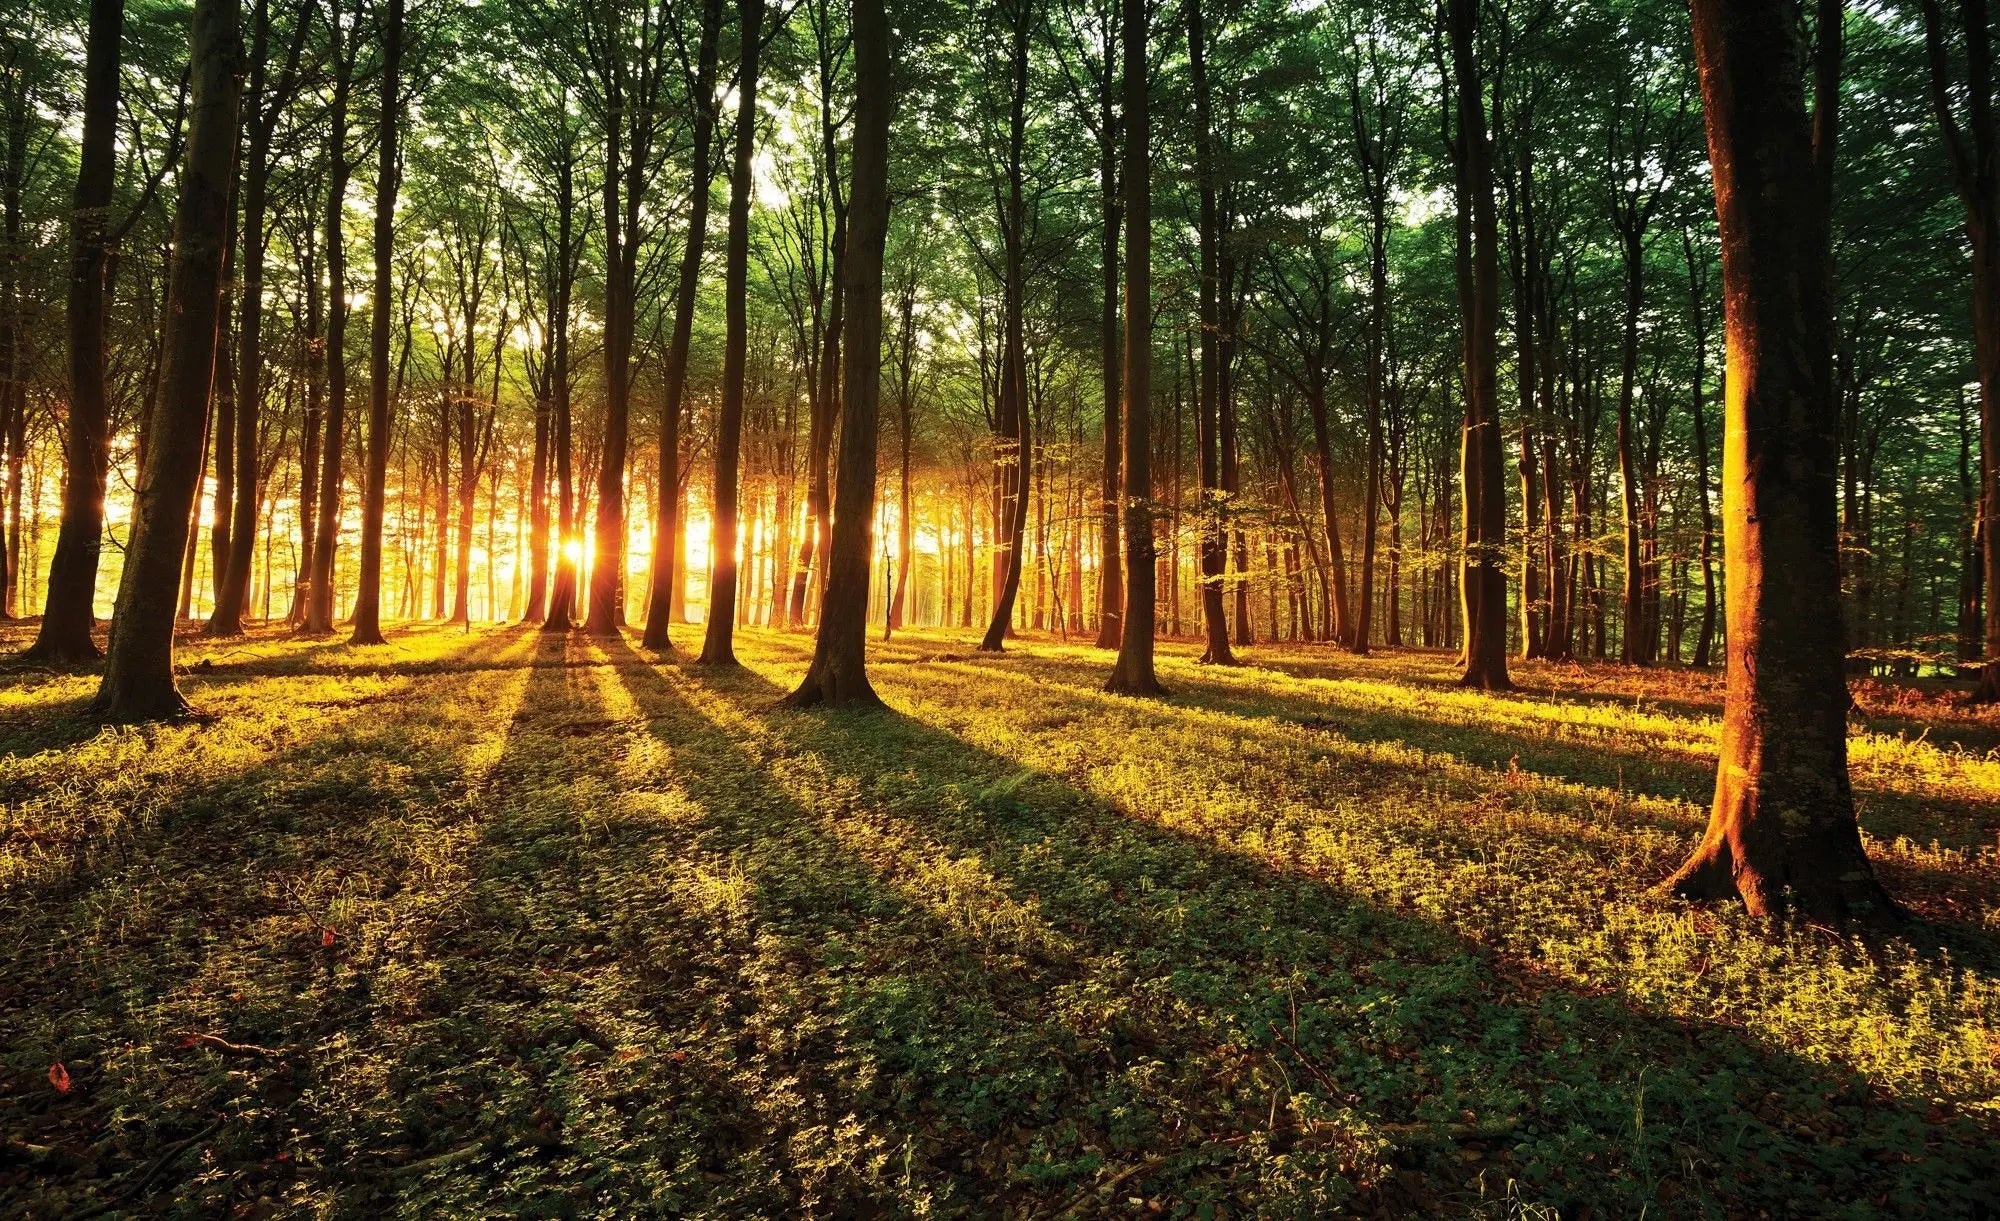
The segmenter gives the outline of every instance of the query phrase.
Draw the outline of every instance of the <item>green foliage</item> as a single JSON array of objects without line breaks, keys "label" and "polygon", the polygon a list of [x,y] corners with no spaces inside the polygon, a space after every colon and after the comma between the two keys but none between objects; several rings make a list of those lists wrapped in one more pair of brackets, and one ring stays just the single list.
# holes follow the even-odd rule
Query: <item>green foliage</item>
[{"label": "green foliage", "polygon": [[1521,667],[1522,695],[1461,692],[1436,653],[1359,660],[1272,646],[1241,672],[1199,668],[1183,645],[1163,649],[1164,704],[1102,696],[1100,656],[1040,642],[976,659],[954,635],[907,633],[872,659],[891,714],[844,716],[772,711],[807,659],[802,638],[747,631],[740,676],[658,665],[629,648],[508,631],[413,630],[373,650],[268,637],[191,658],[186,684],[215,723],[100,732],[74,719],[90,679],[16,672],[0,688],[4,1053],[2,1210],[53,1216],[86,1209],[334,1215],[1102,1214],[1159,1206],[1172,1214],[1609,1215],[1966,1215],[1997,1176],[1994,831],[2000,728],[1899,685],[1859,690],[1854,772],[1878,868],[1923,918],[1895,935],[1857,936],[1684,908],[1642,893],[1699,831],[1719,692],[1714,679],[1684,672]]}]

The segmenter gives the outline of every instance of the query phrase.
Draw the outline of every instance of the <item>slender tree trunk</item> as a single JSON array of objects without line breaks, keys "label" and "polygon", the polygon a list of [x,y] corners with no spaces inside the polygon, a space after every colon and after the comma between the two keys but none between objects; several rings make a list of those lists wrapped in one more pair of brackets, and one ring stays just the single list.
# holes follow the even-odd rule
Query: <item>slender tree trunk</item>
[{"label": "slender tree trunk", "polygon": [[105,675],[91,709],[105,720],[130,722],[182,715],[189,709],[173,678],[174,595],[196,486],[200,479],[203,423],[215,375],[223,273],[237,145],[243,53],[237,0],[197,0],[190,34],[189,71],[192,92],[186,158],[179,178],[173,266],[163,343],[162,396],[150,427],[112,629]]},{"label": "slender tree trunk", "polygon": [[1497,407],[1496,336],[1498,309],[1497,224],[1491,151],[1485,126],[1483,82],[1476,61],[1479,14],[1478,0],[1449,0],[1449,19],[1456,101],[1461,209],[1469,211],[1469,255],[1464,368],[1466,411],[1461,467],[1464,490],[1464,551],[1462,597],[1465,619],[1465,685],[1491,690],[1510,689],[1506,665],[1506,590],[1502,560],[1505,544],[1505,497],[1502,441]]},{"label": "slender tree trunk", "polygon": [[[827,564],[828,575],[812,663],[799,687],[787,699],[792,706],[879,706],[881,702],[865,674],[865,647],[874,510],[881,358],[883,262],[888,220],[888,141],[892,108],[889,27],[882,0],[854,0],[852,25],[856,97],[851,190],[841,291],[846,296],[841,429],[837,493]],[[902,514],[908,519],[907,483]]]},{"label": "slender tree trunk", "polygon": [[757,117],[756,105],[764,0],[737,0],[743,52],[738,79],[738,109],[725,256],[725,336],[722,396],[715,443],[714,505],[709,604],[701,663],[737,666],[732,644],[737,596],[738,489],[747,353],[747,301],[749,214]]},{"label": "slender tree trunk", "polygon": [[659,436],[659,471],[656,511],[660,526],[654,542],[652,585],[643,645],[656,650],[670,650],[674,595],[680,564],[678,543],[683,528],[680,511],[679,431],[685,393],[686,372],[707,226],[714,169],[711,152],[716,115],[712,100],[719,59],[719,35],[724,13],[723,0],[705,0],[694,89],[699,103],[694,110],[691,161],[694,172],[687,232],[679,274],[673,327],[665,360]]},{"label": "slender tree trunk", "polygon": [[1201,0],[1188,0],[1186,7],[1188,53],[1194,93],[1195,166],[1199,201],[1198,228],[1198,321],[1200,352],[1197,417],[1199,477],[1201,493],[1199,528],[1202,615],[1205,644],[1203,663],[1235,666],[1225,599],[1228,538],[1224,517],[1226,509],[1225,468],[1228,456],[1223,450],[1221,433],[1220,344],[1217,268],[1220,223],[1217,215],[1210,91],[1206,70],[1206,37]]},{"label": "slender tree trunk", "polygon": [[99,652],[91,638],[96,583],[103,538],[103,521],[110,436],[105,371],[109,210],[115,184],[124,0],[91,0],[86,41],[79,167],[71,221],[68,298],[70,405],[64,438],[66,471],[58,537],[49,571],[43,619],[27,658],[68,664],[97,658]]},{"label": "slender tree trunk", "polygon": [[1123,177],[1126,265],[1124,302],[1123,441],[1125,577],[1124,622],[1117,659],[1105,690],[1137,696],[1163,695],[1154,667],[1158,567],[1155,556],[1152,513],[1150,407],[1152,300],[1150,284],[1150,135],[1146,0],[1122,0]]},{"label": "slender tree trunk", "polygon": [[1025,199],[1026,111],[1029,82],[1029,28],[1032,12],[1030,0],[1012,0],[1010,125],[1006,156],[1008,183],[1001,220],[1003,248],[1003,327],[999,416],[1006,435],[1001,473],[1004,485],[996,562],[1001,565],[992,615],[979,649],[999,652],[1013,629],[1013,618],[1026,562],[1025,544],[1032,476],[1031,411],[1027,396],[1024,318],[1026,291],[1024,266],[1027,216]]},{"label": "slender tree trunk", "polygon": [[1787,0],[1694,0],[1693,25],[1719,219],[1730,369],[1723,485],[1728,608],[1727,687],[1717,785],[1709,826],[1698,848],[1665,885],[1688,899],[1739,895],[1753,915],[1796,909],[1816,918],[1893,910],[1862,848],[1848,778],[1836,503],[1837,413],[1831,377],[1831,199],[1815,182],[1813,145],[1802,96],[1806,46]]},{"label": "slender tree trunk", "polygon": [[374,228],[374,285],[371,301],[370,395],[359,580],[352,622],[351,644],[383,644],[380,617],[383,534],[391,421],[391,313],[386,304],[394,299],[392,262],[399,161],[398,144],[401,122],[400,80],[405,0],[386,0],[380,38],[382,43],[378,116],[378,166]]},{"label": "slender tree trunk", "polygon": [[1124,211],[1118,193],[1116,89],[1117,33],[1109,20],[1104,29],[1103,70],[1099,100],[1100,184],[1102,199],[1100,336],[1103,397],[1103,452],[1098,600],[1098,630],[1095,647],[1113,649],[1119,647],[1123,614],[1123,580],[1120,547],[1120,412],[1119,233]]},{"label": "slender tree trunk", "polygon": [[327,400],[320,474],[317,484],[316,529],[309,565],[304,630],[319,635],[333,631],[335,600],[335,563],[341,515],[347,396],[346,333],[348,314],[344,210],[351,165],[347,155],[348,102],[352,78],[352,56],[340,27],[340,5],[334,0],[330,15],[334,78],[329,107],[329,182],[324,221],[324,254],[329,286],[323,350],[327,380]]},{"label": "slender tree trunk", "polygon": [[1993,55],[1989,12],[1986,4],[1962,3],[1960,36],[1965,50],[1965,120],[1962,128],[1954,113],[1952,81],[1943,20],[1936,0],[1922,0],[1933,101],[1964,207],[1972,260],[1972,308],[1976,363],[1980,385],[1980,426],[1983,462],[1979,483],[1980,527],[1977,533],[1985,597],[1980,673],[1975,698],[1982,702],[2000,702],[2000,531],[1993,524],[2000,521],[2000,136],[1993,111]]}]

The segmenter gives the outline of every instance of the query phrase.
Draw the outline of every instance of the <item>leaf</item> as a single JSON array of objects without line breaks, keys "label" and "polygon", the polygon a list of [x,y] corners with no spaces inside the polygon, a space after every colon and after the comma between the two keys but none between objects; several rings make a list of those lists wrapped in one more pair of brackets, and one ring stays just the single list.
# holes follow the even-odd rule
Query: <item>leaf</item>
[{"label": "leaf", "polygon": [[330,927],[324,927],[322,933],[321,943],[322,947],[331,947],[335,944],[336,936],[335,930]]},{"label": "leaf", "polygon": [[69,1093],[72,1087],[71,1078],[64,1064],[59,1061],[50,1066],[47,1076],[51,1084],[58,1093]]}]

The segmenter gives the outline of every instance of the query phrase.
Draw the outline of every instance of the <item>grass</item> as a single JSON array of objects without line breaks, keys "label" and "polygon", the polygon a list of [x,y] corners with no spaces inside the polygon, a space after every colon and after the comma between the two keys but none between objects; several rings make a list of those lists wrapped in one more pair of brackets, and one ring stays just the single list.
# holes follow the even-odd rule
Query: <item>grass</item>
[{"label": "grass", "polygon": [[262,635],[234,647],[192,642],[186,688],[214,723],[100,731],[77,719],[91,676],[13,669],[0,687],[0,1213],[30,1215],[998,1215],[1971,1216],[2000,1199],[2000,721],[1915,687],[1863,685],[1855,716],[1854,777],[1878,867],[1919,918],[1892,936],[1758,922],[1649,895],[1701,829],[1720,693],[1713,678],[1681,671],[1522,666],[1518,696],[1460,692],[1442,655],[1260,646],[1241,670],[1205,669],[1179,644],[1163,648],[1164,703],[1101,695],[1106,655],[1040,638],[992,658],[955,633],[911,633],[874,653],[873,677],[894,711],[870,717],[772,710],[809,657],[806,637],[744,632],[741,672],[662,662],[628,643],[415,628],[369,650]]}]

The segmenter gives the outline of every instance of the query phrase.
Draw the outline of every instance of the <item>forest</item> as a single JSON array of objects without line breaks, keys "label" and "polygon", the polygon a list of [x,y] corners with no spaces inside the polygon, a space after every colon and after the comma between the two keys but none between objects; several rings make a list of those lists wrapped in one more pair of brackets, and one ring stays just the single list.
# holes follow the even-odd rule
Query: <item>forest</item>
[{"label": "forest", "polygon": [[1899,0],[3,0],[0,39],[0,918],[0,1209],[6,1216],[1997,1217],[2000,1202],[2000,3]]}]

